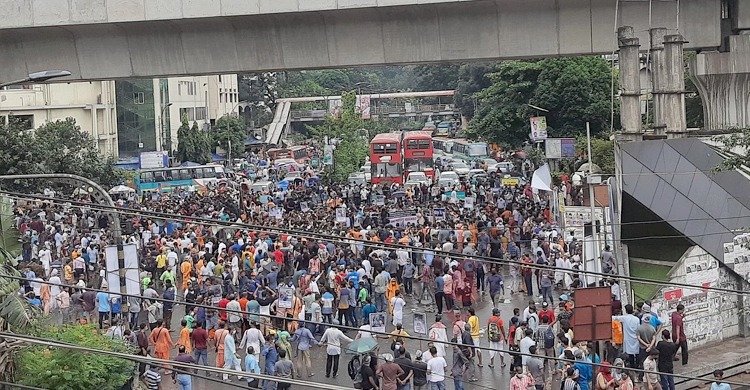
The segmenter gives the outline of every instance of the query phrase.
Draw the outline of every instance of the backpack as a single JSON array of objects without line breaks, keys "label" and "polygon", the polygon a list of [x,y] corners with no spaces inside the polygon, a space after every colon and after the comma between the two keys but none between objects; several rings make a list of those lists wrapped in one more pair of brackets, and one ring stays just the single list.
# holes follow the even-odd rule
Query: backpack
[{"label": "backpack", "polygon": [[361,372],[362,364],[359,356],[355,355],[350,360],[347,367],[348,373],[350,377],[353,381],[353,387],[356,389],[362,389],[362,376]]},{"label": "backpack", "polygon": [[553,330],[551,326],[545,330],[543,337],[544,344],[544,348],[554,348],[555,340],[555,335]]},{"label": "backpack", "polygon": [[463,265],[464,271],[470,273],[475,271],[474,262],[475,261],[469,260],[465,260]]},{"label": "backpack", "polygon": [[493,321],[488,324],[488,336],[490,341],[493,342],[497,342],[501,341],[501,339],[500,330],[498,325],[497,322]]}]

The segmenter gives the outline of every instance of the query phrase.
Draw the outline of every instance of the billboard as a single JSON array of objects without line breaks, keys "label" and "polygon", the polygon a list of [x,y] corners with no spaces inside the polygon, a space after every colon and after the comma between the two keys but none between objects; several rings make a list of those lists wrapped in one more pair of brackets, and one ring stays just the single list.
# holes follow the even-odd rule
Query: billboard
[{"label": "billboard", "polygon": [[535,141],[540,140],[545,140],[547,137],[547,124],[546,117],[542,116],[532,117],[530,119],[531,131],[530,136],[531,140]]},{"label": "billboard", "polygon": [[169,167],[169,157],[168,152],[164,151],[157,151],[153,152],[141,152],[139,158],[139,163],[140,169],[155,169]]},{"label": "billboard", "polygon": [[357,101],[356,105],[357,111],[361,113],[362,119],[371,119],[371,95],[357,95]]},{"label": "billboard", "polygon": [[548,138],[545,142],[545,153],[547,159],[559,159],[574,158],[576,157],[575,142],[575,138]]}]

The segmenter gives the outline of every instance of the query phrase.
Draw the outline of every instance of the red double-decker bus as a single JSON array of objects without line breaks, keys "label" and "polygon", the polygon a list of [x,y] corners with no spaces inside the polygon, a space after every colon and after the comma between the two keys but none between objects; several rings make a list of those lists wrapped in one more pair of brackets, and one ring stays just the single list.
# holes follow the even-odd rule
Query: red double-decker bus
[{"label": "red double-decker bus", "polygon": [[271,160],[275,160],[285,158],[292,158],[292,153],[290,149],[284,148],[271,148],[266,151],[266,153],[267,157]]},{"label": "red double-decker bus", "polygon": [[307,145],[300,145],[298,146],[293,146],[289,148],[290,153],[292,158],[298,163],[303,165],[308,163],[310,159],[309,153]]},{"label": "red double-decker bus", "polygon": [[434,167],[433,152],[432,132],[428,131],[409,131],[402,133],[402,137],[404,168],[404,177],[408,179],[408,174],[412,172],[424,172],[426,176],[434,181],[435,177]]},{"label": "red double-decker bus", "polygon": [[386,183],[396,183],[403,184],[402,166],[401,133],[382,133],[375,136],[370,143],[371,180],[372,184]]}]

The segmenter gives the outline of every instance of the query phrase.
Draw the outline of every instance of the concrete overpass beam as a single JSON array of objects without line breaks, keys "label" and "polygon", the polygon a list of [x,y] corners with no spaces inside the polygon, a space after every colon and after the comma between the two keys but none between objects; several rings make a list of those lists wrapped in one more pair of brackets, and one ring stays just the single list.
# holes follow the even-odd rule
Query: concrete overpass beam
[{"label": "concrete overpass beam", "polygon": [[698,89],[703,103],[704,113],[704,127],[709,130],[723,130],[750,127],[750,35],[736,35],[729,37],[730,51],[725,53],[711,52],[698,54],[690,67],[690,74]]}]

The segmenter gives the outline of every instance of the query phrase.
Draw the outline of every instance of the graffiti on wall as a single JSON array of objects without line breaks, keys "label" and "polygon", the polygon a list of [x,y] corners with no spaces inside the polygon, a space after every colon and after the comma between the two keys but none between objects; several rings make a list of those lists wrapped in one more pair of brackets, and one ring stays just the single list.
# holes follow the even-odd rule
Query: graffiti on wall
[{"label": "graffiti on wall", "polygon": [[695,288],[684,288],[664,287],[652,302],[652,307],[656,308],[660,318],[665,322],[667,329],[671,328],[671,315],[676,309],[677,305],[681,304],[685,306],[685,333],[691,346],[695,347],[711,342],[716,342],[735,335],[739,334],[739,302],[737,296],[705,289],[705,287],[736,288],[737,283],[730,271],[719,266],[719,262],[700,247],[696,246],[688,249],[671,273],[671,281],[695,286]]}]

